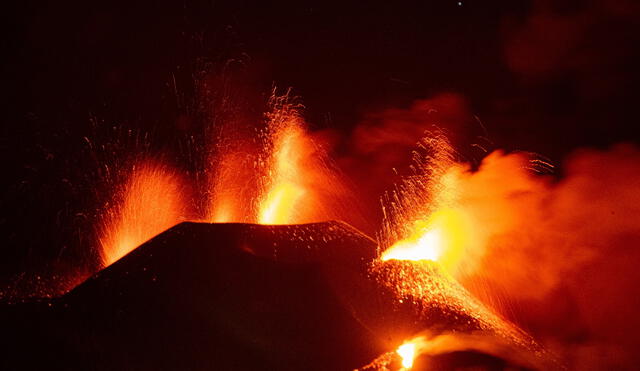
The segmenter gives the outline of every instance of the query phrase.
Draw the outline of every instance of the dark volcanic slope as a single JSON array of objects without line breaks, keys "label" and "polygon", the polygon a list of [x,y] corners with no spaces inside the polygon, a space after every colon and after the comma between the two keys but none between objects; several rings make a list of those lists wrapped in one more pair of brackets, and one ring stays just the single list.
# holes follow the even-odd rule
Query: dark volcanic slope
[{"label": "dark volcanic slope", "polygon": [[331,261],[333,266],[355,267],[373,258],[375,243],[342,223],[331,222],[298,226],[263,226],[236,224],[213,224],[183,223],[149,241],[116,263],[100,272],[61,298],[46,303],[11,306],[3,309],[3,369],[30,369],[117,370],[136,369],[153,370],[306,369],[331,370],[352,369],[366,363],[384,350],[374,343],[374,337],[357,322],[339,301],[328,284],[322,266]]},{"label": "dark volcanic slope", "polygon": [[[492,360],[513,359],[511,348],[529,354],[528,338],[509,332],[510,326],[488,312],[454,281],[432,264],[390,261],[374,263],[376,245],[374,241],[344,223],[327,222],[303,225],[269,226],[242,224],[183,223],[155,237],[60,298],[36,303],[0,306],[1,345],[0,370],[60,369],[71,370],[350,370],[366,365],[382,354],[389,354],[403,341],[419,334],[455,336],[457,346],[447,346],[446,353],[459,352],[456,356],[429,360],[428,365],[443,364],[440,369],[454,368],[458,360],[473,360],[473,365],[491,369],[485,356],[467,352],[487,352],[498,357]],[[478,346],[496,340],[506,343],[505,351],[497,351]]]}]

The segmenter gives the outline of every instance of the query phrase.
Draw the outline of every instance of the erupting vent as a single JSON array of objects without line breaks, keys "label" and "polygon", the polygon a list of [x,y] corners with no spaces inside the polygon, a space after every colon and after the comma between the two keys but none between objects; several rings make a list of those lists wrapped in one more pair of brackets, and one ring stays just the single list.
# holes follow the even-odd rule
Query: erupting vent
[{"label": "erupting vent", "polygon": [[[344,223],[329,222],[305,225],[267,226],[248,224],[183,223],[154,238],[60,298],[38,304],[6,308],[2,318],[5,335],[12,339],[8,349],[27,347],[40,356],[25,359],[12,352],[2,361],[11,369],[61,368],[73,370],[96,369],[255,369],[300,370],[355,369],[367,363],[378,354],[384,354],[376,365],[391,365],[399,354],[403,368],[411,368],[413,359],[425,354],[441,365],[455,365],[446,355],[452,352],[463,352],[469,364],[486,365],[488,360],[473,353],[491,354],[491,363],[500,358],[514,367],[541,364],[545,359],[530,339],[489,313],[435,266],[392,261],[380,262],[370,271],[376,246],[373,241]],[[386,354],[394,343],[410,337],[417,331],[425,333]],[[95,354],[103,361],[96,365]]]}]

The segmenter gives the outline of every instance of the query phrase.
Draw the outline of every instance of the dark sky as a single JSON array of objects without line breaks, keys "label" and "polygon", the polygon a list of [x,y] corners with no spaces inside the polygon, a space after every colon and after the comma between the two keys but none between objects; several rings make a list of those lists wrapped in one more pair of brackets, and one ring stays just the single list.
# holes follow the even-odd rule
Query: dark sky
[{"label": "dark sky", "polygon": [[[221,64],[231,59],[242,61],[244,78],[258,89],[268,90],[273,83],[283,87],[293,87],[308,108],[309,120],[320,126],[329,113],[333,126],[346,129],[353,127],[362,111],[409,104],[412,100],[450,91],[465,96],[500,147],[526,148],[553,156],[579,145],[605,145],[622,140],[634,140],[636,68],[640,58],[636,45],[640,42],[638,7],[633,0],[599,1],[562,0],[558,1],[429,1],[373,4],[318,2],[245,2],[239,1],[131,2],[29,4],[7,12],[3,68],[5,100],[13,121],[29,121],[37,128],[87,125],[82,119],[90,113],[112,122],[137,121],[151,122],[171,120],[185,111],[194,75],[207,63]],[[181,104],[175,99],[173,78],[184,97]]]},{"label": "dark sky", "polygon": [[91,207],[91,165],[100,160],[87,155],[85,136],[93,138],[104,134],[96,126],[153,133],[153,145],[181,151],[173,141],[176,135],[188,137],[199,117],[202,101],[197,92],[203,76],[224,74],[254,101],[269,94],[272,85],[292,87],[307,108],[305,114],[314,129],[334,128],[347,137],[366,113],[397,107],[409,107],[413,101],[450,93],[464,97],[472,114],[479,117],[496,147],[534,151],[558,161],[574,149],[585,146],[606,147],[621,141],[638,142],[636,90],[640,79],[640,17],[639,6],[635,0],[438,1],[370,2],[292,1],[262,2],[234,1],[115,1],[23,2],[4,7],[2,26],[2,129],[0,143],[4,173],[0,229],[5,245],[0,269],[7,278],[36,262],[91,260],[79,247],[91,238],[81,228],[92,219],[83,212]]}]

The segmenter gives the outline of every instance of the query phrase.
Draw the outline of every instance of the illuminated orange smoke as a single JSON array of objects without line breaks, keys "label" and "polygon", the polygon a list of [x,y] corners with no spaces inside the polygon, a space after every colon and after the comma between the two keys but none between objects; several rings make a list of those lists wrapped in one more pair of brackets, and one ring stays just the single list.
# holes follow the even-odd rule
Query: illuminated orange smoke
[{"label": "illuminated orange smoke", "polygon": [[[411,176],[404,178],[392,195],[386,197],[385,221],[381,235],[381,246],[389,246],[381,255],[381,260],[430,260],[438,263],[457,279],[463,280],[478,273],[485,275],[491,272],[490,266],[500,264],[509,254],[493,258],[490,265],[485,261],[497,236],[513,231],[523,234],[529,229],[526,224],[537,220],[541,206],[528,202],[540,200],[547,191],[546,178],[535,176],[530,170],[547,168],[552,165],[536,160],[532,160],[523,154],[504,155],[500,152],[494,152],[485,158],[481,167],[474,173],[467,164],[454,161],[451,148],[445,137],[437,136],[424,139],[415,159],[415,173]],[[524,270],[527,263],[521,261],[511,269]],[[558,227],[549,226],[547,230],[551,231]],[[521,240],[518,246],[524,246]]]},{"label": "illuminated orange smoke", "polygon": [[176,174],[164,166],[151,162],[142,162],[132,168],[125,183],[117,188],[111,203],[109,204],[100,229],[99,241],[102,251],[102,261],[104,266],[110,265],[147,240],[178,223],[184,219],[185,204],[181,193],[183,189],[182,182]]},{"label": "illuminated orange smoke", "polygon": [[436,134],[432,137],[427,137],[420,142],[420,150],[414,153],[415,172],[412,176],[404,178],[402,182],[391,195],[386,195],[384,208],[385,216],[383,230],[380,236],[382,246],[388,246],[387,250],[382,253],[381,260],[427,260],[438,262],[450,273],[455,275],[471,262],[468,258],[475,246],[475,234],[474,225],[465,211],[458,203],[459,199],[458,172],[461,166],[454,161],[452,148],[444,136]]},{"label": "illuminated orange smoke", "polygon": [[[630,145],[620,145],[606,151],[581,150],[571,155],[562,168],[562,177],[544,176],[551,165],[529,154],[498,151],[488,154],[476,170],[437,153],[416,166],[416,172],[385,198],[385,228],[380,235],[381,246],[389,248],[380,256],[387,264],[391,259],[438,260],[469,291],[496,310],[508,316],[513,315],[525,323],[535,336],[559,354],[566,355],[573,369],[614,369],[630,363],[636,358],[635,348],[640,338],[638,333],[624,330],[639,324],[635,299],[638,295],[637,244],[640,234],[640,150]],[[443,238],[447,229],[458,232],[462,255],[447,262],[446,252],[459,250]],[[606,354],[613,346],[621,350],[615,356],[596,358],[593,354]],[[445,220],[450,212],[458,216],[452,223]],[[577,341],[582,336],[589,337],[588,348],[583,340]],[[408,283],[405,291],[415,289]],[[575,317],[576,309],[584,315]]]}]

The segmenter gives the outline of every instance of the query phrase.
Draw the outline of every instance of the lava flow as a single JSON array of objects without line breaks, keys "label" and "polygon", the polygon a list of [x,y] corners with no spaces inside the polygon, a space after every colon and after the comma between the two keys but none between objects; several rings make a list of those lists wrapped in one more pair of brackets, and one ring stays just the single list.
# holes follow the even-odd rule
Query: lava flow
[{"label": "lava flow", "polygon": [[369,364],[354,371],[377,370],[389,370],[406,371],[411,370],[417,357],[424,352],[424,349],[427,344],[427,339],[423,336],[419,336],[405,342],[396,349],[395,352],[389,352],[382,355]]}]

